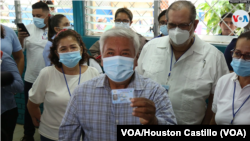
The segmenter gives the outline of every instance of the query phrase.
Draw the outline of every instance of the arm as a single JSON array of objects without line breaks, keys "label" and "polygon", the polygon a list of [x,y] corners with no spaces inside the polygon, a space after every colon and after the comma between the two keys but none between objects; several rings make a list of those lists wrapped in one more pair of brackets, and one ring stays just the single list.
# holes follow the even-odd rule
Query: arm
[{"label": "arm", "polygon": [[32,121],[35,127],[39,127],[39,126],[41,115],[40,106],[39,108],[40,104],[36,104],[34,103],[29,100],[28,101],[27,107],[30,115],[32,119]]},{"label": "arm", "polygon": [[[81,129],[81,125],[79,122],[77,115],[78,109],[77,110],[77,105],[79,104],[77,101],[78,98],[77,97],[78,88],[76,88],[73,93],[69,102],[64,116],[62,120],[61,124],[59,128],[59,141],[79,141],[80,139],[81,134],[82,130]],[[84,137],[84,134],[83,135]]]},{"label": "arm", "polygon": [[212,120],[211,118],[210,125],[216,125],[215,118],[215,113],[213,113]]},{"label": "arm", "polygon": [[213,94],[210,94],[208,101],[208,104],[205,115],[201,124],[204,125],[208,125],[210,122],[213,115],[213,113],[211,109],[212,109],[213,98]]},{"label": "arm", "polygon": [[22,92],[24,88],[24,85],[22,79],[20,75],[16,64],[12,58],[8,55],[5,53],[3,53],[1,68],[2,73],[4,71],[9,72],[13,75],[14,79],[14,82],[10,85],[6,87],[4,87],[4,89],[13,93],[14,94]]},{"label": "arm", "polygon": [[22,76],[22,75],[24,68],[24,56],[22,50],[18,50],[20,51],[14,52],[12,54],[14,59],[17,65],[20,75]]}]

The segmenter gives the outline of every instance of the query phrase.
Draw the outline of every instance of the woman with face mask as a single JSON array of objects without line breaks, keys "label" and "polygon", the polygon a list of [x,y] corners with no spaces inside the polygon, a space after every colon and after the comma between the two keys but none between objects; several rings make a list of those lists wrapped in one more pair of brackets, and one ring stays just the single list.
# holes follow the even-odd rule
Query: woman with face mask
[{"label": "woman with face mask", "polygon": [[231,65],[234,71],[235,72],[225,75],[219,79],[216,87],[214,97],[212,109],[215,114],[212,120],[211,119],[211,124],[230,124],[237,125],[241,124],[250,125],[250,114],[249,110],[250,104],[250,32],[245,32],[239,36],[235,47],[232,51],[232,55],[233,61],[232,59]]},{"label": "woman with face mask", "polygon": [[[59,127],[63,117],[66,110],[67,104],[74,90],[79,84],[89,80],[99,75],[97,69],[82,64],[87,61],[88,56],[87,51],[83,42],[80,35],[76,31],[72,30],[68,30],[64,29],[56,35],[53,41],[52,47],[50,49],[50,60],[53,65],[46,67],[42,69],[38,77],[29,92],[29,100],[27,106],[32,119],[34,125],[37,127],[39,126],[39,132],[41,135],[41,141],[48,140],[58,140],[58,135]],[[41,103],[44,103],[44,110],[42,116],[39,107]]]},{"label": "woman with face mask", "polygon": [[49,56],[50,48],[52,44],[54,38],[57,33],[63,29],[72,29],[71,25],[70,27],[70,23],[69,21],[65,16],[61,14],[58,14],[54,16],[50,18],[49,17],[48,23],[49,23],[48,27],[49,25],[48,32],[48,41],[45,47],[43,52],[43,56],[45,63],[46,66],[50,66],[51,64],[51,63],[48,57]]}]

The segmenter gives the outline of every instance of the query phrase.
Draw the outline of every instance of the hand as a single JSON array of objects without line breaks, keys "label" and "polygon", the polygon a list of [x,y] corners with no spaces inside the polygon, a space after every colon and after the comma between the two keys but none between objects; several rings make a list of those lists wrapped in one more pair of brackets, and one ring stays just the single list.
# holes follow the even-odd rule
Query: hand
[{"label": "hand", "polygon": [[154,124],[158,124],[158,122],[156,116],[155,117],[156,110],[154,102],[148,99],[144,98],[134,98],[130,100],[132,101],[130,102],[132,102],[130,106],[132,107],[136,107],[133,110],[133,111],[132,115],[140,118],[140,120],[141,124],[146,125],[146,124],[150,125]]},{"label": "hand", "polygon": [[18,37],[21,43],[24,39],[25,38],[29,36],[27,33],[28,32],[21,32],[21,28],[19,28],[18,31]]},{"label": "hand", "polygon": [[32,119],[32,121],[35,127],[39,127],[40,123],[41,113],[39,106],[38,108],[33,110],[34,111],[29,111],[30,115]]}]

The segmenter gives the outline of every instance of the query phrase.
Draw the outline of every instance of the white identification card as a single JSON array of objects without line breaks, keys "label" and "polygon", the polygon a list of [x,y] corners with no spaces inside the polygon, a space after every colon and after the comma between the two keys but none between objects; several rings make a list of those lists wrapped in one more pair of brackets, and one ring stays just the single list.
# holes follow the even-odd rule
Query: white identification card
[{"label": "white identification card", "polygon": [[126,103],[131,103],[130,99],[133,98],[134,98],[134,90],[133,88],[129,88],[127,89],[116,89],[111,91],[112,93],[112,102],[113,104]]}]

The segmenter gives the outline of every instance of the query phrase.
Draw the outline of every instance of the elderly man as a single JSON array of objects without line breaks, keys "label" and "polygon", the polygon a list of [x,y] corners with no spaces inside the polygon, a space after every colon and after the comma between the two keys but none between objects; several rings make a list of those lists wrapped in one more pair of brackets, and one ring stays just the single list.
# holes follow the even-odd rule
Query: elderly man
[{"label": "elderly man", "polygon": [[107,31],[100,37],[100,49],[102,57],[102,64],[104,68],[105,74],[95,78],[80,85],[75,89],[67,108],[59,130],[59,141],[66,141],[70,140],[72,141],[79,140],[83,129],[83,140],[96,140],[113,141],[117,139],[117,125],[135,124],[152,125],[163,125],[176,124],[176,120],[166,90],[160,85],[147,78],[144,78],[134,71],[137,60],[135,59],[139,50],[139,37],[133,31],[122,28],[115,28]]},{"label": "elderly man", "polygon": [[[196,10],[194,5],[188,1],[176,1],[168,8],[168,12],[166,14],[168,21],[168,29],[169,35],[152,40],[144,46],[140,57],[138,61],[138,66],[136,69],[138,73],[155,81],[162,85],[167,89],[177,120],[177,124],[209,124],[212,115],[211,106],[212,103],[214,90],[218,79],[223,75],[229,73],[223,54],[215,47],[201,40],[194,32],[199,21],[195,20],[196,16]],[[207,108],[205,100],[209,97],[209,103]]]}]

